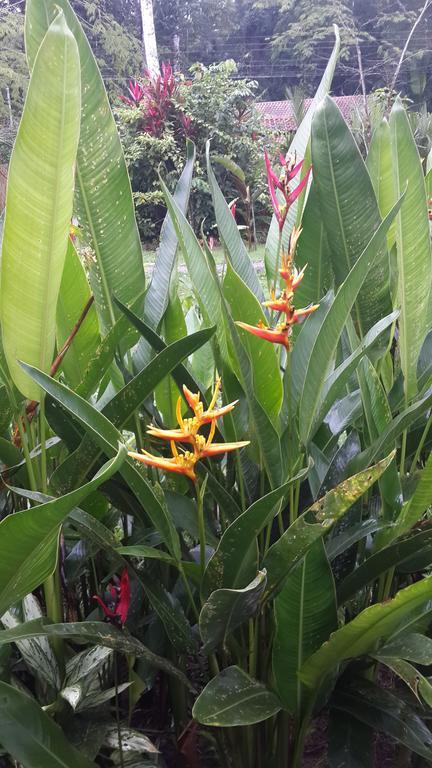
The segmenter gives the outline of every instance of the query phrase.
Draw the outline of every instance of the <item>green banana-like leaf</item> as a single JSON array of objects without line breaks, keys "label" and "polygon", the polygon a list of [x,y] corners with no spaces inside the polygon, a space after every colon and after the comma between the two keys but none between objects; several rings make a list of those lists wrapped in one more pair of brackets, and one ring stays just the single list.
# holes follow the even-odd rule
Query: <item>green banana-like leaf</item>
[{"label": "green banana-like leaf", "polygon": [[221,643],[224,647],[227,636],[242,624],[254,616],[257,611],[266,586],[266,576],[265,571],[259,571],[256,577],[245,587],[241,589],[218,589],[211,593],[201,610],[199,621],[200,632],[204,645],[202,650],[206,653],[212,653]]},{"label": "green banana-like leaf", "polygon": [[[317,110],[312,125],[312,159],[315,179],[318,189],[323,220],[326,227],[333,268],[337,286],[343,282],[381,224],[381,217],[371,180],[357,145],[338,108],[330,97],[326,98]],[[389,288],[389,263],[385,237],[378,243],[374,267],[365,278],[356,301],[356,318],[361,336],[384,315],[390,314],[392,307]]]},{"label": "green banana-like leaf", "polygon": [[302,702],[303,686],[298,677],[298,673],[305,660],[325,642],[333,631],[338,627],[335,589],[332,573],[322,539],[315,542],[310,548],[304,559],[288,577],[281,591],[274,600],[276,626],[273,646],[272,663],[276,689],[283,706],[294,715],[300,716],[302,712]]},{"label": "green banana-like leaf", "polygon": [[[156,405],[162,416],[163,423],[169,428],[177,426],[176,413],[176,404],[182,388],[177,386],[172,376],[165,376],[155,389],[155,399]],[[181,301],[176,293],[169,300],[164,316],[161,330],[166,344],[170,344],[188,335]]]},{"label": "green banana-like leaf", "polygon": [[[282,383],[279,370],[279,361],[275,346],[262,339],[258,338],[245,330],[241,329],[239,335],[251,362],[253,389],[256,398],[268,415],[273,424],[277,424],[277,418],[282,402]],[[240,320],[255,326],[260,320],[265,324],[266,318],[257,299],[241,278],[228,263],[227,269],[223,283],[223,292],[233,320]]]},{"label": "green banana-like leaf", "polygon": [[126,447],[120,444],[116,457],[105,464],[96,474],[93,479],[78,489],[66,495],[7,517],[0,523],[0,613],[2,614],[13,604],[23,598],[51,575],[55,568],[57,557],[57,547],[60,525],[72,509],[79,504],[120,468],[126,458]]},{"label": "green banana-like leaf", "polygon": [[375,343],[386,329],[397,319],[399,312],[395,311],[375,324],[366,334],[354,350],[325,380],[315,418],[315,422],[312,428],[312,437],[331,407],[341,395],[351,375],[357,366],[359,361],[364,355]]},{"label": "green banana-like leaf", "polygon": [[210,144],[208,141],[206,149],[208,179],[212,197],[219,237],[224,246],[227,258],[233,269],[249,289],[260,302],[264,301],[264,294],[261,284],[252,264],[251,260],[238,228],[237,224],[221,191],[213,171],[210,160]]},{"label": "green banana-like leaf", "polygon": [[409,500],[403,507],[399,516],[396,522],[396,526],[387,532],[386,541],[404,535],[420,520],[422,516],[428,509],[432,503],[432,453],[430,453],[419,479],[413,494]]},{"label": "green banana-like leaf", "polygon": [[309,689],[311,693],[319,690],[322,684],[345,660],[357,658],[376,650],[377,644],[387,641],[393,634],[407,626],[430,609],[430,595],[432,575],[419,582],[413,584],[398,592],[394,598],[384,603],[379,603],[365,609],[352,620],[334,633],[305,663],[300,672],[300,679]]},{"label": "green banana-like leaf", "polygon": [[228,727],[242,725],[251,725],[266,719],[277,713],[281,709],[277,697],[261,683],[252,678],[237,666],[232,666],[225,669],[210,681],[196,700],[192,712],[193,717],[202,724],[210,726]]},{"label": "green banana-like leaf", "polygon": [[[373,134],[368,154],[366,159],[366,163],[378,203],[381,216],[383,219],[389,213],[396,200],[393,178],[392,160],[390,127],[387,119],[384,118]],[[396,223],[394,222],[391,226],[387,235],[387,244],[389,251],[394,244],[395,238]]]},{"label": "green banana-like leaf", "polygon": [[402,697],[382,687],[378,687],[363,679],[354,682],[352,686],[337,692],[332,701],[332,705],[338,715],[341,711],[348,714],[373,729],[384,733],[404,745],[411,751],[424,757],[428,763],[432,760],[432,740],[429,729],[426,724],[405,701]]},{"label": "green banana-like leaf", "polygon": [[267,571],[267,589],[268,595],[279,587],[286,577],[304,557],[314,542],[323,536],[331,527],[379,478],[386,469],[394,456],[393,451],[388,457],[370,468],[351,477],[341,483],[316,502],[297,518],[275,543],[270,547],[263,561],[263,566]]},{"label": "green banana-like leaf", "polygon": [[65,737],[62,730],[34,699],[21,691],[0,680],[0,739],[3,748],[26,768],[87,768],[96,768],[95,763],[87,759],[84,754],[78,751]]},{"label": "green banana-like leaf", "polygon": [[383,547],[369,557],[345,578],[338,588],[338,600],[340,604],[346,602],[361,589],[372,582],[388,570],[409,560],[415,555],[421,556],[422,551],[428,551],[432,545],[432,530],[426,530]]},{"label": "green banana-like leaf", "polygon": [[422,344],[431,326],[429,297],[432,278],[432,267],[426,190],[422,166],[416,145],[405,109],[401,101],[397,100],[390,114],[390,123],[395,197],[398,197],[407,185],[406,195],[396,222],[396,235],[398,278],[398,303],[400,307],[399,330],[400,359],[404,380],[404,389],[406,402],[411,400],[417,392],[417,364]]},{"label": "green banana-like leaf", "polygon": [[[124,315],[146,340],[155,352],[162,352],[167,346],[163,339],[154,331],[129,308],[124,305],[114,296],[114,301]],[[191,391],[196,392],[200,391],[198,384],[186,366],[181,363],[171,372],[180,390],[181,390],[184,383]],[[193,333],[206,330],[201,325],[200,328],[195,330]],[[201,390],[201,401],[206,402],[203,392]]]},{"label": "green banana-like leaf", "polygon": [[[77,158],[77,203],[80,222],[93,250],[95,260],[90,271],[91,282],[103,334],[115,324],[116,314],[112,299],[113,292],[125,303],[130,303],[144,288],[145,280],[141,247],[135,216],[130,184],[120,141],[103,82],[93,53],[79,21],[68,0],[29,0],[26,6],[26,18],[25,33],[27,58],[33,68],[37,51],[50,22],[61,8],[77,42],[81,66],[82,90],[81,129]],[[52,93],[46,84],[42,91],[51,103]]]},{"label": "green banana-like leaf", "polygon": [[[56,326],[57,348],[61,349],[78,322],[84,309],[91,298],[91,294],[85,271],[79,257],[71,240],[69,238],[57,305],[56,320]],[[61,364],[61,369],[65,374],[66,381],[72,388],[76,389],[82,380],[89,364],[95,354],[100,342],[99,329],[96,309],[92,303]]]},{"label": "green banana-like leaf", "polygon": [[64,15],[60,13],[50,27],[36,56],[27,96],[9,168],[1,268],[1,320],[4,350],[12,380],[26,398],[40,400],[41,390],[19,366],[18,360],[25,360],[48,372],[53,360],[56,325],[56,306],[62,275],[73,203],[74,170],[80,127],[81,84],[79,55],[75,40],[65,21]]},{"label": "green banana-like leaf", "polygon": [[173,197],[163,182],[160,181],[169,213],[172,219],[198,304],[206,324],[215,324],[217,329],[217,339],[222,356],[224,360],[228,360],[227,345],[221,307],[221,295],[216,283],[217,278],[213,272],[191,226]]},{"label": "green banana-like leaf", "polygon": [[[297,130],[289,149],[289,154],[296,154],[298,158],[304,158],[310,138],[312,121],[318,106],[330,90],[334,72],[339,55],[340,41],[339,28],[334,24],[335,44],[322,78],[311,104],[300,125]],[[269,284],[273,284],[276,277],[275,273],[277,257],[277,252],[279,233],[278,224],[275,216],[273,215],[267,238],[265,250],[265,259],[267,279]],[[297,204],[294,204],[288,214],[283,235],[283,246],[287,246],[290,232],[297,219]]]},{"label": "green banana-like leaf", "polygon": [[[26,370],[52,398],[58,402],[81,424],[94,440],[100,450],[110,457],[116,452],[118,442],[122,440],[121,434],[107,418],[89,403],[70,390],[64,385],[31,366],[24,366]],[[131,491],[152,522],[155,528],[160,534],[169,551],[176,559],[180,559],[180,547],[177,532],[174,527],[170,516],[166,508],[144,476],[136,467],[132,459],[127,458],[120,468],[120,472]]]},{"label": "green banana-like leaf", "polygon": [[370,768],[375,758],[375,749],[374,730],[345,712],[335,709],[330,709],[329,718],[328,763],[328,768]]},{"label": "green banana-like leaf", "polygon": [[302,224],[302,233],[297,244],[295,256],[296,266],[300,269],[307,265],[305,274],[295,293],[295,302],[298,307],[306,306],[312,303],[318,303],[332,286],[334,281],[331,264],[329,247],[326,229],[322,218],[317,185],[313,182],[308,196],[303,215]]},{"label": "green banana-like leaf", "polygon": [[[402,197],[392,209],[383,222],[379,224],[377,229],[361,254],[354,263],[346,278],[340,287],[330,308],[323,318],[313,344],[308,352],[308,356],[299,408],[300,436],[302,440],[306,444],[310,436],[311,429],[324,385],[324,374],[328,369],[334,357],[339,339],[355,302],[368,274],[375,273],[375,266],[380,256],[383,242],[387,232],[401,205]],[[380,313],[378,320],[382,317]]]},{"label": "green banana-like leaf", "polygon": [[[155,257],[154,265],[150,284],[146,293],[144,303],[144,318],[147,324],[153,329],[157,329],[167,309],[170,292],[170,284],[177,262],[178,240],[171,216],[167,213],[161,228],[159,244]],[[173,196],[183,214],[186,215],[189,202],[196,153],[194,143],[187,139],[186,146],[186,162],[181,175],[177,183]],[[141,338],[133,352],[132,358],[135,369],[141,369],[149,360],[151,356],[151,348],[146,338]]]},{"label": "green banana-like leaf", "polygon": [[309,471],[309,467],[300,472],[285,484],[254,502],[244,513],[238,515],[223,533],[216,550],[208,564],[205,575],[205,584],[214,589],[222,587],[238,588],[243,587],[251,581],[257,570],[258,560],[257,538],[265,526],[269,524],[286,498],[290,488],[295,483],[305,479]]},{"label": "green banana-like leaf", "polygon": [[[392,420],[391,410],[383,387],[377,373],[369,359],[364,356],[358,368],[358,376],[364,411],[370,442],[373,443],[377,438],[388,426]],[[380,479],[379,484],[382,501],[382,513],[383,521],[390,522],[396,517],[401,508],[403,496],[396,461],[394,460]]]},{"label": "green banana-like leaf", "polygon": [[94,621],[72,622],[61,624],[53,624],[46,619],[37,619],[23,623],[13,629],[0,631],[0,646],[35,637],[62,638],[68,641],[83,641],[109,648],[127,654],[131,654],[137,657],[141,657],[152,667],[163,670],[168,674],[175,677],[189,689],[191,686],[185,675],[168,660],[154,653],[144,645],[139,640],[109,624]]}]

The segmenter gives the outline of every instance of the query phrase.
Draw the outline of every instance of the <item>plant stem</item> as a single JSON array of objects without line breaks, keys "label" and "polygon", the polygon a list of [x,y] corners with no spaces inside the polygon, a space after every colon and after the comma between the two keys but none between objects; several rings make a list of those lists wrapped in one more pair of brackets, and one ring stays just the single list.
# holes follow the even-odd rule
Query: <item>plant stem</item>
[{"label": "plant stem", "polygon": [[403,478],[405,474],[405,460],[406,456],[407,438],[407,430],[405,429],[402,434],[401,452],[400,465],[400,472],[401,478]]},{"label": "plant stem", "polygon": [[185,573],[182,565],[180,565],[180,572],[186,591],[192,609],[197,622],[199,621],[199,612],[196,606],[189,582]]},{"label": "plant stem", "polygon": [[432,425],[432,410],[424,429],[419,443],[410,469],[409,474],[412,475],[417,465],[420,458],[423,447],[430,429]]},{"label": "plant stem", "polygon": [[118,655],[116,651],[114,651],[113,659],[114,667],[115,702],[116,720],[118,740],[118,744],[120,763],[120,768],[124,768],[124,762],[122,740],[121,735],[120,712],[119,704],[118,687]]},{"label": "plant stem", "polygon": [[[54,572],[44,583],[44,592],[46,605],[47,615],[54,623],[61,623],[63,618],[60,575],[58,561]],[[43,395],[39,407],[39,439],[41,451],[41,484],[42,492],[46,494],[48,489],[46,442],[47,425],[45,415],[45,398]],[[63,644],[60,638],[53,638],[52,643],[60,668],[64,671]]]},{"label": "plant stem", "polygon": [[200,562],[201,580],[203,580],[206,564],[206,539],[205,528],[204,509],[202,492],[198,481],[196,481],[195,486],[197,505],[198,526],[199,534]]}]

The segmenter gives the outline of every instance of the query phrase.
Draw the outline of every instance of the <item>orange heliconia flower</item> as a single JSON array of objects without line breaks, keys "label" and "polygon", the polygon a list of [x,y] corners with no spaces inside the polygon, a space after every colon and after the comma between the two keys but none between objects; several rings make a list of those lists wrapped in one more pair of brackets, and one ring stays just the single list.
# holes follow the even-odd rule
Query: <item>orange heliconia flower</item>
[{"label": "orange heliconia flower", "polygon": [[263,302],[263,306],[285,315],[285,319],[272,328],[265,326],[260,320],[256,326],[237,321],[238,326],[258,337],[274,343],[281,344],[288,350],[291,343],[289,339],[293,325],[300,322],[317,309],[319,305],[313,303],[307,307],[296,310],[292,303],[294,292],[299,285],[304,276],[307,264],[299,272],[293,264],[293,260],[297,243],[302,230],[293,226],[288,253],[282,253],[282,264],[279,270],[280,275],[286,284],[278,298],[273,290],[271,300]]},{"label": "orange heliconia flower", "polygon": [[[250,441],[244,441],[232,443],[213,443],[216,427],[216,421],[234,408],[238,400],[219,408],[215,408],[221,384],[220,378],[216,384],[212,399],[206,411],[198,393],[192,393],[184,384],[183,391],[186,401],[194,413],[193,417],[184,419],[181,412],[182,398],[178,398],[176,412],[179,428],[170,430],[162,429],[152,426],[146,431],[152,436],[170,441],[172,457],[168,458],[156,456],[143,449],[142,453],[129,452],[129,456],[147,465],[184,475],[196,482],[195,465],[201,459],[232,451],[247,446]],[[207,438],[199,433],[200,427],[210,423],[210,430]],[[178,451],[177,442],[187,443],[191,446],[190,450]]]}]

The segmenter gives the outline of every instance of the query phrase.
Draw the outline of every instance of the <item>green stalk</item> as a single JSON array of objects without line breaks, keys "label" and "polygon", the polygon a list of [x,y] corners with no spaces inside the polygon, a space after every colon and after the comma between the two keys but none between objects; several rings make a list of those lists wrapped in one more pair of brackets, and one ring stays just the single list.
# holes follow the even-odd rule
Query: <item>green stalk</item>
[{"label": "green stalk", "polygon": [[206,564],[206,545],[205,522],[204,516],[203,493],[198,481],[195,481],[195,487],[197,506],[198,527],[199,535],[200,561],[201,580],[203,581]]},{"label": "green stalk", "polygon": [[[55,623],[62,623],[63,618],[60,575],[58,561],[54,572],[44,583],[44,591],[47,613],[47,617]],[[39,436],[41,451],[41,486],[43,493],[47,494],[48,485],[46,443],[47,425],[45,415],[45,398],[42,397],[39,408]],[[53,638],[52,643],[60,668],[64,672],[64,663],[63,644],[60,638]]]},{"label": "green stalk", "polygon": [[410,469],[409,474],[412,475],[415,470],[421,455],[422,450],[428,434],[432,425],[432,412],[431,412],[424,429],[419,443]]}]

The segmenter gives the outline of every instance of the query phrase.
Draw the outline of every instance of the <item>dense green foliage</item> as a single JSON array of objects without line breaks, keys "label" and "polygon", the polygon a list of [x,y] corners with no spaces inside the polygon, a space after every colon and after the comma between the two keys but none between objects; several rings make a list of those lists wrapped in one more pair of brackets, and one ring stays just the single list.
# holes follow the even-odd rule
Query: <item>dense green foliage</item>
[{"label": "dense green foliage", "polygon": [[254,215],[258,228],[263,227],[263,218],[269,213],[263,190],[264,176],[262,154],[264,146],[271,144],[272,140],[281,141],[280,150],[284,149],[285,137],[277,138],[277,132],[265,134],[254,106],[254,99],[257,93],[257,84],[252,81],[232,79],[237,70],[233,60],[208,67],[197,65],[192,67],[188,77],[176,78],[171,97],[160,105],[161,120],[155,125],[146,118],[150,108],[147,100],[115,110],[133,188],[136,195],[138,221],[142,238],[150,241],[158,236],[165,212],[164,196],[160,189],[159,178],[160,173],[172,191],[183,164],[186,138],[193,139],[196,149],[196,163],[189,212],[194,228],[198,234],[202,221],[207,235],[217,237],[209,187],[206,180],[205,163],[205,147],[207,140],[211,139],[211,151],[217,162],[216,169],[218,179],[228,200],[237,199],[237,221],[246,228],[254,240]]},{"label": "dense green foliage", "polygon": [[[419,768],[432,762],[431,708],[432,420],[432,263],[428,206],[431,159],[422,164],[403,102],[397,99],[367,145],[367,163],[329,92],[339,52],[338,35],[315,99],[289,148],[297,156],[266,167],[273,216],[266,243],[264,288],[214,171],[221,160],[215,152],[233,153],[236,139],[222,119],[197,173],[208,188],[225,263],[221,271],[187,219],[197,152],[188,138],[186,160],[173,195],[161,176],[160,186],[167,210],[151,281],[146,286],[132,194],[121,144],[102,79],[82,27],[68,0],[28,0],[25,33],[31,81],[10,164],[1,260],[0,441],[1,477],[0,566],[0,759],[5,768],[91,768],[183,764],[196,767],[301,768],[309,745],[330,768],[348,764],[379,768],[382,733],[393,766],[413,758]],[[208,101],[212,71],[199,69],[199,83],[178,99],[186,114],[204,115],[197,141],[210,121],[198,103]],[[187,295],[179,291],[178,266],[182,258],[189,277]],[[178,103],[168,105],[167,123],[175,125]],[[152,114],[153,139],[161,128],[159,116]]]}]

